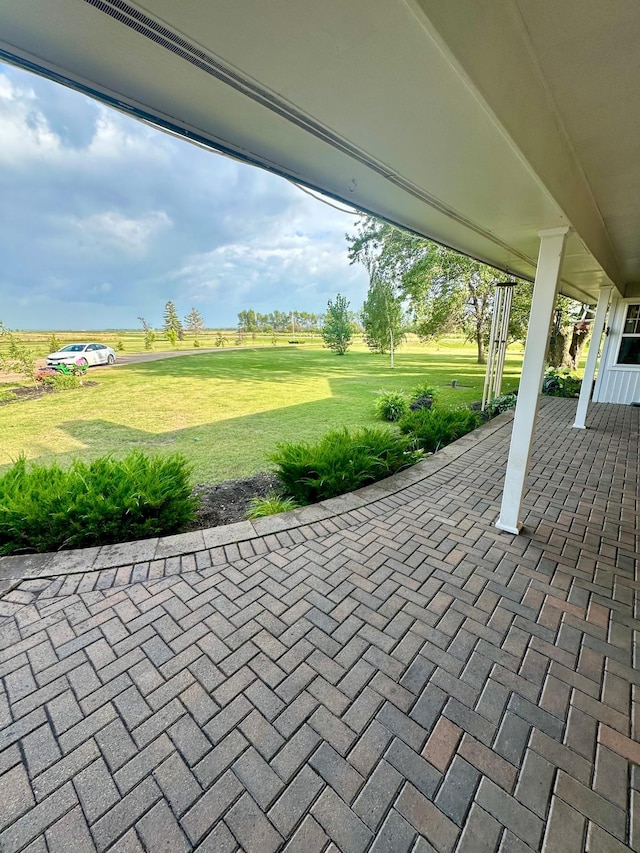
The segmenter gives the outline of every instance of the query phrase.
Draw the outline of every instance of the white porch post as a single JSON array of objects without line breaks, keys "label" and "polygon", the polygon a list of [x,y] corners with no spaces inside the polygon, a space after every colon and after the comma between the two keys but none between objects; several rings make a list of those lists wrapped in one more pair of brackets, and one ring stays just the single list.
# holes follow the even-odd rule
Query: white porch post
[{"label": "white porch post", "polygon": [[508,460],[500,516],[496,524],[497,528],[517,535],[523,526],[519,520],[535,425],[544,370],[549,331],[556,297],[561,266],[569,227],[539,231],[540,245],[530,317]]},{"label": "white porch post", "polygon": [[582,429],[586,428],[585,424],[588,406],[590,400],[600,344],[604,327],[607,311],[612,290],[611,285],[600,289],[588,352],[573,428]]}]

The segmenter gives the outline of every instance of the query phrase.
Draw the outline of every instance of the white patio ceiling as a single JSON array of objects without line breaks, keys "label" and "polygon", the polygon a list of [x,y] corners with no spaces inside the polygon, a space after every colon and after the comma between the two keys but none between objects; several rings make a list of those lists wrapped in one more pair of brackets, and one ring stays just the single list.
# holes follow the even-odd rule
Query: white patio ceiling
[{"label": "white patio ceiling", "polygon": [[600,285],[612,282],[624,296],[640,293],[640,237],[636,209],[640,191],[640,5],[634,0],[350,0],[292,2],[288,0],[47,0],[4,0],[0,9],[0,57],[52,76],[154,122],[295,179],[505,269],[532,278],[535,268],[539,230],[569,224],[573,227],[563,271],[562,291],[594,302]]}]

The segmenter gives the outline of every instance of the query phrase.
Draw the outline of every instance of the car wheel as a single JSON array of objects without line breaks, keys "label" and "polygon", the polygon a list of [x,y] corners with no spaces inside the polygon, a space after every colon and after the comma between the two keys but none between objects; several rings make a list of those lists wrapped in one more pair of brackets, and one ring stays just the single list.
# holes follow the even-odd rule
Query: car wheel
[{"label": "car wheel", "polygon": [[112,366],[115,362],[115,356],[111,354],[109,354],[107,359],[107,363]]},{"label": "car wheel", "polygon": [[77,360],[77,364],[83,366],[87,366],[88,364],[88,362],[86,358],[84,357],[82,357]]}]

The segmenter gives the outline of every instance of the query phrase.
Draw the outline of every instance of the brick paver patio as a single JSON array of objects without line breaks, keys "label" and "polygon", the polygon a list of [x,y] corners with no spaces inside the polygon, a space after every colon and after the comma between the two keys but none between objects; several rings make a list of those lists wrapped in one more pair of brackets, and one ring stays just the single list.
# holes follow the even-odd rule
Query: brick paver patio
[{"label": "brick paver patio", "polygon": [[[517,538],[494,529],[511,421],[507,416],[389,484],[310,516],[307,523],[259,536],[241,524],[237,542],[182,555],[150,559],[140,544],[140,562],[112,565],[96,551],[23,564],[30,575],[0,600],[0,849],[5,853],[59,851],[293,851],[503,853],[640,850],[640,757],[636,647],[638,583],[638,439],[640,408],[593,405],[589,431],[571,431],[575,401],[546,400],[542,408],[526,510],[527,533]],[[19,574],[21,561],[0,561],[0,574]]]}]

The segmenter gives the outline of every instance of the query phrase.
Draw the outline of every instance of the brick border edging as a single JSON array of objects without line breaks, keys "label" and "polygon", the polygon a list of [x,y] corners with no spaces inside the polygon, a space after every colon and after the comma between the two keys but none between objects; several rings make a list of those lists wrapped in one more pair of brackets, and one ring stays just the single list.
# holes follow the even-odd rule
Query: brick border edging
[{"label": "brick border edging", "polygon": [[140,562],[169,558],[248,541],[306,526],[340,516],[389,497],[416,483],[427,479],[458,459],[473,446],[509,424],[513,419],[513,411],[508,411],[491,420],[414,466],[361,489],[289,512],[253,520],[163,537],[71,550],[0,557],[0,597],[10,591],[20,581],[113,569]]}]

